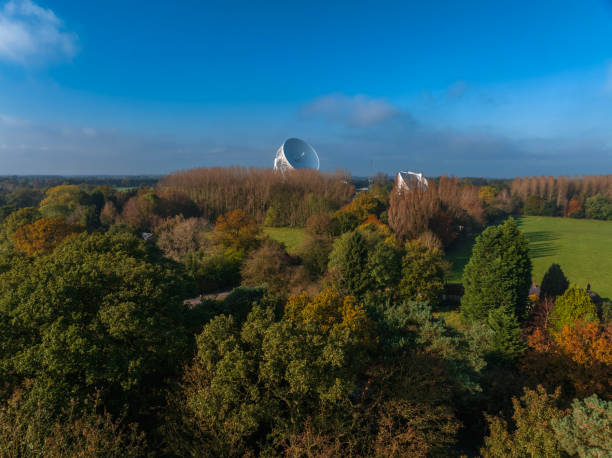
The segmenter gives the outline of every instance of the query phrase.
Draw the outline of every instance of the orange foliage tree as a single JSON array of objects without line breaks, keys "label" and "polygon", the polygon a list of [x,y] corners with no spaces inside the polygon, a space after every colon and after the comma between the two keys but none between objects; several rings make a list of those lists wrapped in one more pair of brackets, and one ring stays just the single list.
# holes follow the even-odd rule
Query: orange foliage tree
[{"label": "orange foliage tree", "polygon": [[609,387],[612,381],[612,330],[609,325],[603,326],[597,322],[586,322],[578,319],[573,326],[566,325],[560,332],[550,331],[537,327],[528,337],[528,344],[530,348],[522,363],[522,370],[537,382],[542,383],[551,388],[561,385],[565,394],[570,400],[573,396],[584,397],[595,394],[612,400],[612,392]]},{"label": "orange foliage tree", "polygon": [[68,224],[61,218],[42,218],[32,223],[22,227],[14,234],[15,245],[15,249],[20,252],[24,253],[28,256],[32,256],[49,253],[61,242],[69,236],[80,232],[81,228],[79,225],[74,225]]},{"label": "orange foliage tree", "polygon": [[580,201],[576,199],[571,199],[568,205],[567,216],[574,217],[583,217],[584,215],[584,209]]},{"label": "orange foliage tree", "polygon": [[217,220],[212,236],[214,242],[225,249],[242,250],[247,251],[257,246],[260,232],[260,228],[253,217],[248,215],[243,211],[239,209],[231,211],[224,215],[220,216]]}]

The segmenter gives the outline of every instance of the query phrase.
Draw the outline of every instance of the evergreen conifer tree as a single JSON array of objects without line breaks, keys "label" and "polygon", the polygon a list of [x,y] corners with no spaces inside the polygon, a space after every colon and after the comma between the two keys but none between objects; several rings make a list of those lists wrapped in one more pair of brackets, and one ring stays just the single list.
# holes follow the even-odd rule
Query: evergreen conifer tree
[{"label": "evergreen conifer tree", "polygon": [[493,332],[491,337],[490,346],[490,350],[491,356],[497,360],[512,362],[518,359],[526,348],[525,344],[521,339],[521,330],[517,319],[513,310],[504,307],[501,307],[491,310],[487,319],[487,323]]},{"label": "evergreen conifer tree", "polygon": [[368,251],[365,240],[359,231],[354,231],[348,238],[346,245],[340,254],[342,258],[339,263],[339,267],[342,275],[341,285],[349,295],[362,296],[370,288],[370,276],[367,268],[368,262]]},{"label": "evergreen conifer tree", "polygon": [[486,320],[491,310],[501,307],[505,307],[513,311],[518,319],[524,318],[528,293],[531,282],[531,270],[532,266],[528,251],[528,242],[519,229],[516,221],[512,218],[508,218],[505,223],[487,228],[476,240],[471,257],[464,271],[463,280],[465,291],[461,304],[462,315],[467,322]]}]

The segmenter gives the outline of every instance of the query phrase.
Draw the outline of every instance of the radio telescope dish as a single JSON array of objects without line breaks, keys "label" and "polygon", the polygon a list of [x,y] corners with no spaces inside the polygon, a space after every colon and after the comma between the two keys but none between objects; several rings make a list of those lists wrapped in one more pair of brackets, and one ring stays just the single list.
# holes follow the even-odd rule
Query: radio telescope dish
[{"label": "radio telescope dish", "polygon": [[424,190],[428,188],[428,182],[422,173],[418,173],[410,171],[399,171],[396,176],[396,184],[399,193],[403,190],[411,190],[415,189]]},{"label": "radio telescope dish", "polygon": [[274,170],[284,171],[290,169],[319,169],[319,158],[316,152],[312,146],[302,140],[295,138],[289,138],[281,145],[276,154],[274,162]]}]

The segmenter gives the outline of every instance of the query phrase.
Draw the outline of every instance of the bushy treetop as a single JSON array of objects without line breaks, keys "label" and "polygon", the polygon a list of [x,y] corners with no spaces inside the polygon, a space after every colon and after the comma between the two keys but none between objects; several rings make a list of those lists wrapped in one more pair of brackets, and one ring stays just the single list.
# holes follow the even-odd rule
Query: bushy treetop
[{"label": "bushy treetop", "polygon": [[586,290],[575,285],[571,285],[564,294],[558,297],[552,310],[551,319],[553,325],[557,331],[561,331],[566,326],[573,327],[577,319],[581,319],[587,321],[592,321],[597,320],[597,309],[589,294]]},{"label": "bushy treetop", "polygon": [[70,399],[82,399],[99,389],[104,396],[110,396],[112,407],[117,408],[129,399],[135,409],[142,408],[142,393],[152,390],[181,367],[176,363],[189,355],[190,339],[185,327],[184,299],[194,293],[177,264],[162,257],[160,253],[129,234],[121,233],[113,235],[78,235],[67,240],[47,256],[40,256],[29,262],[15,262],[10,270],[0,276],[0,326],[3,337],[0,347],[0,368],[4,375],[18,381],[28,378],[34,383],[31,392],[34,400],[52,408],[64,405]]}]

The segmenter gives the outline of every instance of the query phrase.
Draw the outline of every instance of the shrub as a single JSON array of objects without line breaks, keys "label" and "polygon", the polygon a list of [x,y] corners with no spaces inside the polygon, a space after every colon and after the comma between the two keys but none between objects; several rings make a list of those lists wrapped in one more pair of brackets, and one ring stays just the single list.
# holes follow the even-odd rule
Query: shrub
[{"label": "shrub", "polygon": [[572,327],[577,319],[582,319],[588,321],[597,320],[597,311],[596,307],[587,291],[573,284],[566,290],[564,294],[558,297],[552,310],[551,321],[554,327],[557,331],[561,331],[566,326]]}]

